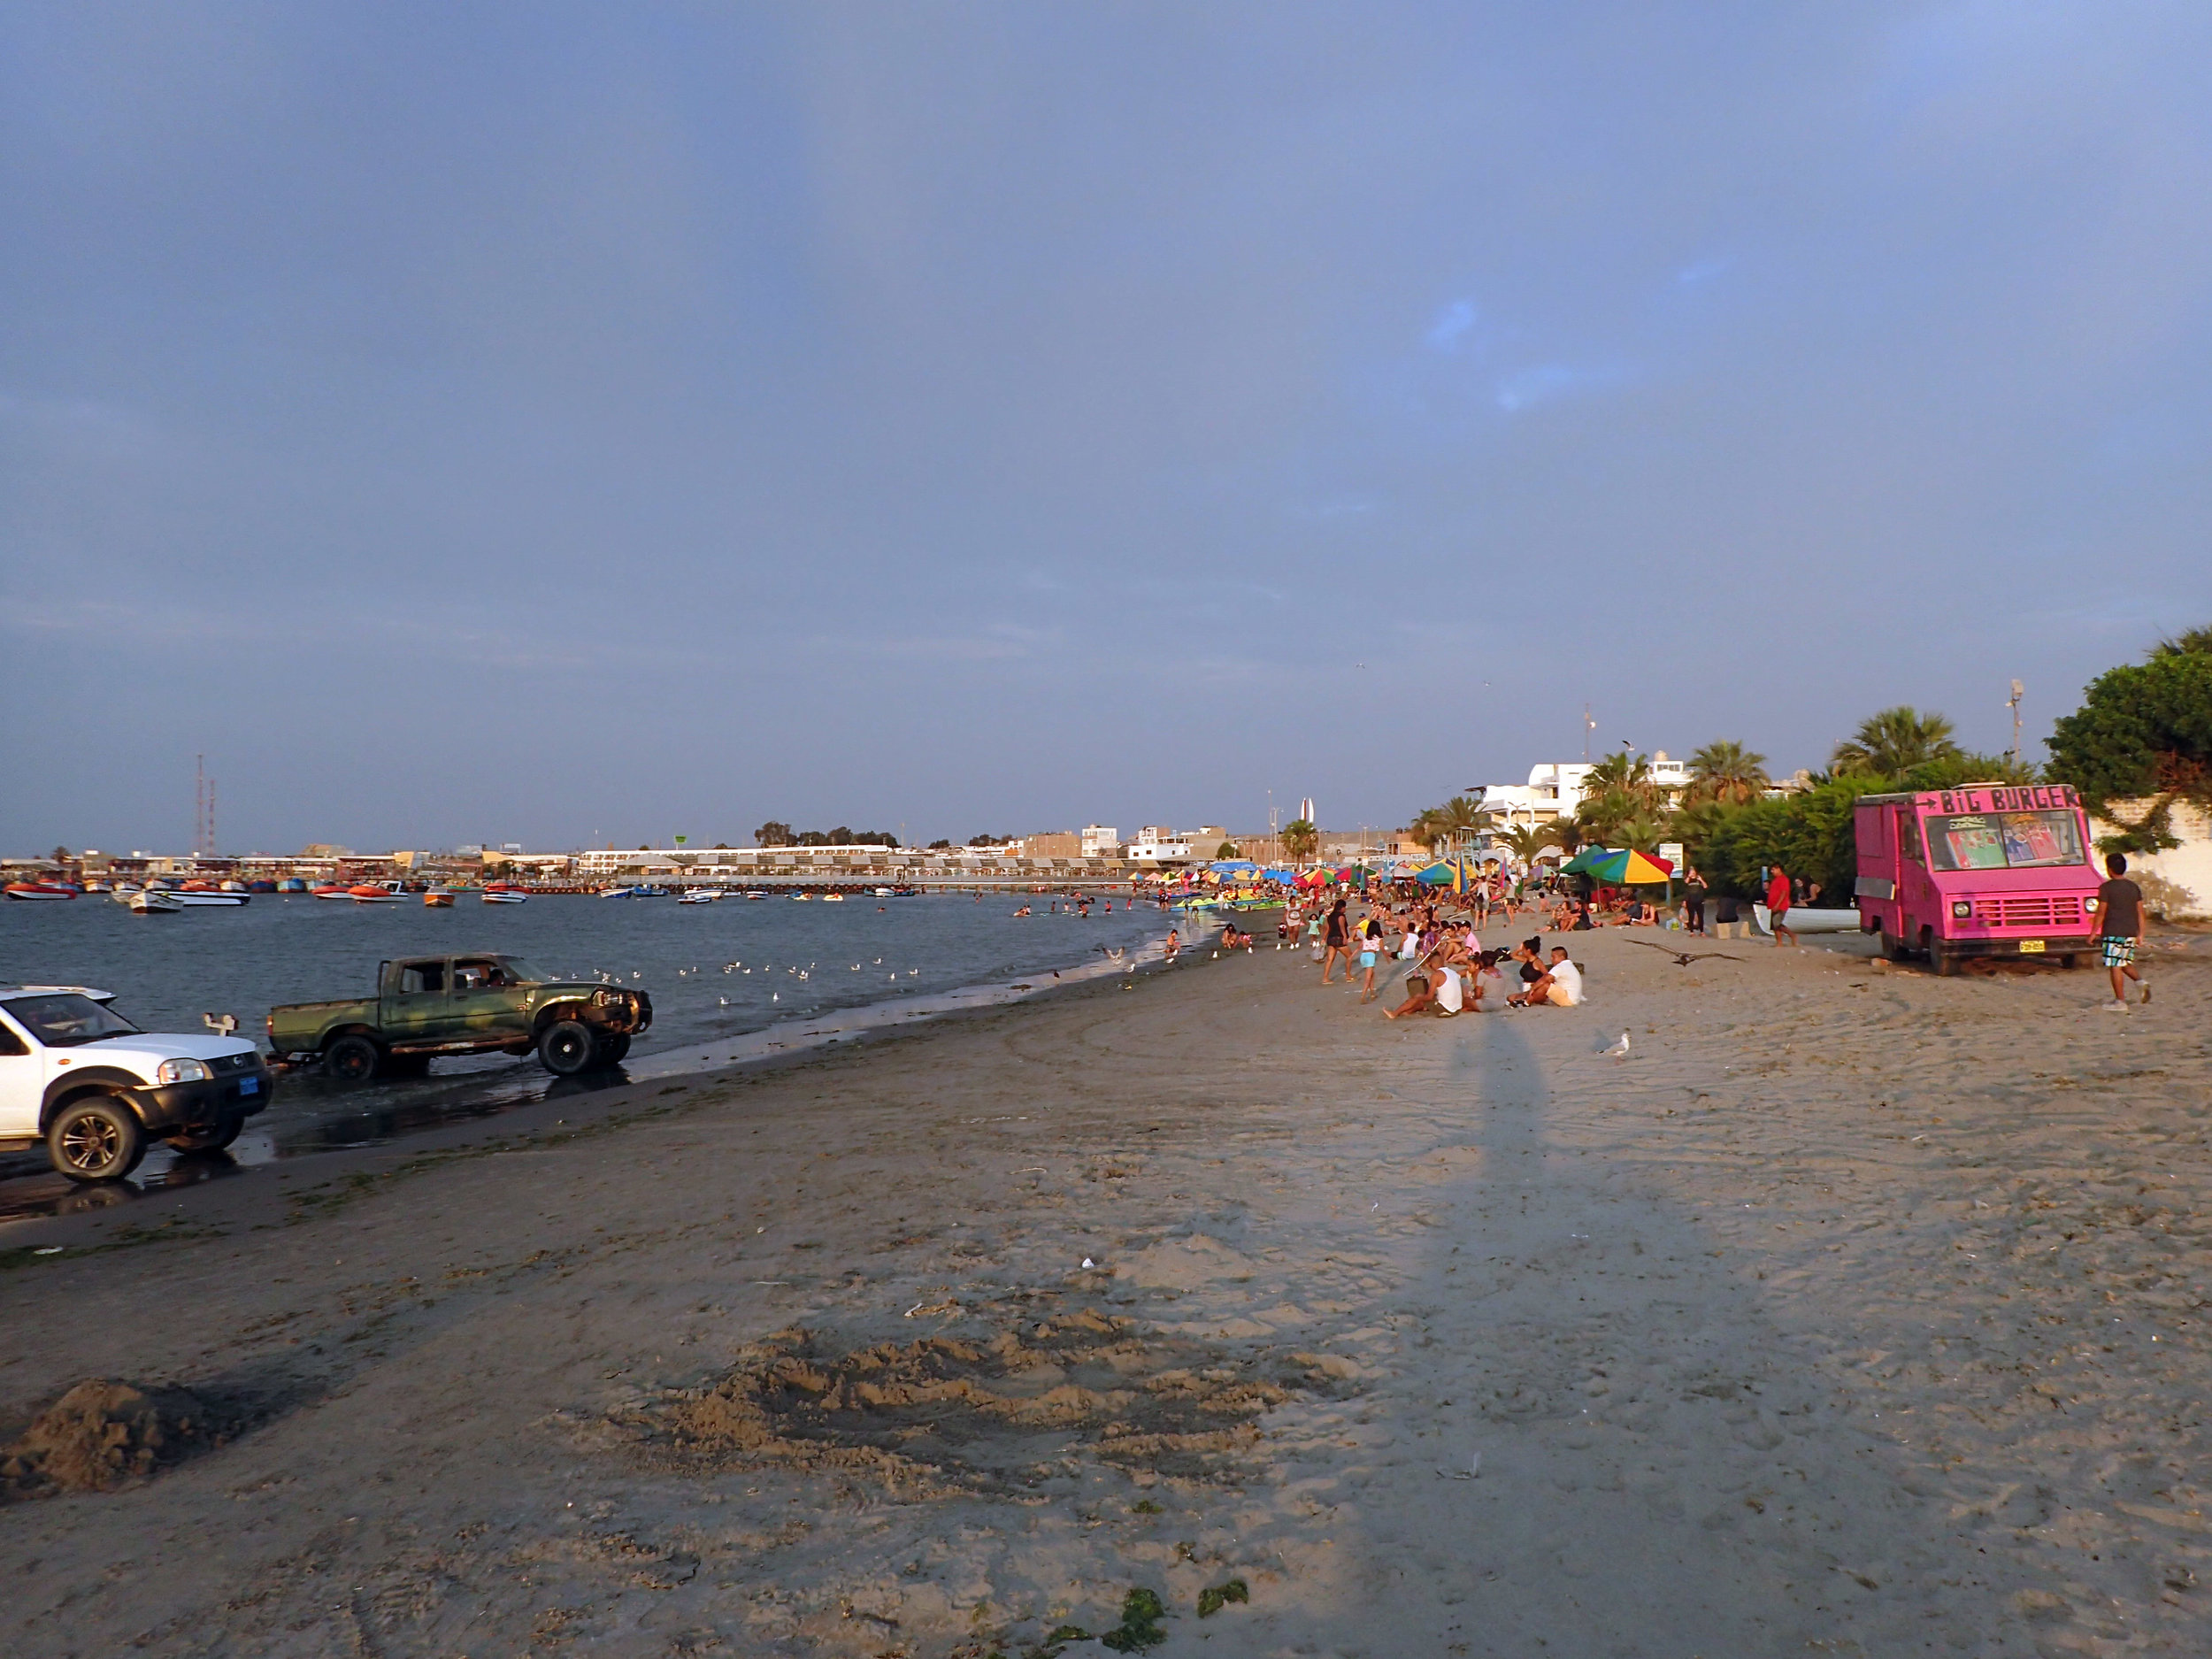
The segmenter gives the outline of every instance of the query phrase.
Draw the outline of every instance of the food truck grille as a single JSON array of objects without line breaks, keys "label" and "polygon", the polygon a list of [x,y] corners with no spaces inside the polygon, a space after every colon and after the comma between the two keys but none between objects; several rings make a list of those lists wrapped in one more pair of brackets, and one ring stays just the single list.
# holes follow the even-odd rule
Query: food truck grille
[{"label": "food truck grille", "polygon": [[1976,899],[1974,908],[1975,918],[1987,926],[2072,928],[2084,925],[2078,899],[2071,895],[2047,895],[1990,896]]}]

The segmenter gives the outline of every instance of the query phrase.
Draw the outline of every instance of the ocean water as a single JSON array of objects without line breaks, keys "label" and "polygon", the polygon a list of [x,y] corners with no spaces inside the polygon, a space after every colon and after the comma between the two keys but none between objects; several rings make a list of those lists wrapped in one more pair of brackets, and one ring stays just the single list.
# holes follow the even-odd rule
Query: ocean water
[{"label": "ocean water", "polygon": [[[1051,911],[1052,896],[988,893],[801,902],[785,896],[681,906],[672,900],[541,896],[518,906],[488,906],[465,895],[451,909],[330,902],[303,895],[257,895],[247,906],[142,918],[98,895],[67,902],[0,902],[0,983],[80,984],[115,992],[115,1008],[146,1030],[204,1032],[204,1014],[235,1014],[241,1035],[264,1040],[264,1018],[275,1003],[370,995],[382,959],[444,952],[506,952],[560,975],[614,980],[650,993],[656,1019],[625,1062],[628,1072],[649,1076],[726,1043],[731,1055],[770,1049],[785,1025],[795,1040],[837,1018],[954,1005],[963,991],[1023,984],[1158,941],[1180,917],[1094,902],[1089,918]],[[584,1080],[552,1080],[534,1061],[495,1055],[436,1058],[428,1079],[394,1079],[349,1089],[311,1073],[288,1073],[234,1150],[242,1163],[382,1140],[459,1117],[487,1114]],[[15,1187],[42,1167],[37,1157],[0,1163],[0,1187]],[[149,1157],[139,1184],[167,1179],[171,1160],[164,1148]],[[0,1215],[24,1213],[0,1191]]]}]

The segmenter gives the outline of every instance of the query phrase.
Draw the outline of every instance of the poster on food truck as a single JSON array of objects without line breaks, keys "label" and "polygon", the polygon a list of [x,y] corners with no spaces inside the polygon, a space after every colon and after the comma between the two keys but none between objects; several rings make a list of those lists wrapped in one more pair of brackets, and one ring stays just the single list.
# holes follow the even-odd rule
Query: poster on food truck
[{"label": "poster on food truck", "polygon": [[2006,868],[2006,849],[1998,827],[1982,816],[1954,816],[1946,820],[1942,836],[1950,854],[1948,867],[1957,870]]}]

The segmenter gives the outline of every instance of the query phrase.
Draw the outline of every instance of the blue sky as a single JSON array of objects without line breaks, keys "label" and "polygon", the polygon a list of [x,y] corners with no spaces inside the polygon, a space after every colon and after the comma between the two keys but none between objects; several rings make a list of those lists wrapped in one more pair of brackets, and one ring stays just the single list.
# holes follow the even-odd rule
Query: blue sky
[{"label": "blue sky", "polygon": [[1580,753],[1586,700],[1604,747],[1744,740],[1783,770],[1814,764],[1863,714],[1899,701],[1948,712],[1970,743],[2002,748],[2016,674],[2034,739],[2100,670],[2212,615],[2212,12],[2195,5],[984,6],[109,5],[79,1],[0,15],[0,659],[12,733],[0,848],[179,846],[189,839],[193,756],[220,779],[227,846],[738,841],[765,818],[967,837],[1104,821],[1254,824],[1306,794],[1332,826],[1397,820],[1463,787]]}]

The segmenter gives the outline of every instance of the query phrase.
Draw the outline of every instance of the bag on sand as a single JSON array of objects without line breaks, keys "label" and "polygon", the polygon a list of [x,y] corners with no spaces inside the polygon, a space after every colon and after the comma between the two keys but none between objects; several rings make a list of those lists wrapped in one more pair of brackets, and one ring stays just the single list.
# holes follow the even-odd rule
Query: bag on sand
[{"label": "bag on sand", "polygon": [[1425,974],[1415,973],[1408,976],[1405,984],[1408,993],[1411,995],[1428,995],[1431,987],[1429,979]]},{"label": "bag on sand", "polygon": [[1312,945],[1310,954],[1310,960],[1317,964],[1325,959],[1325,947],[1317,939]]}]

